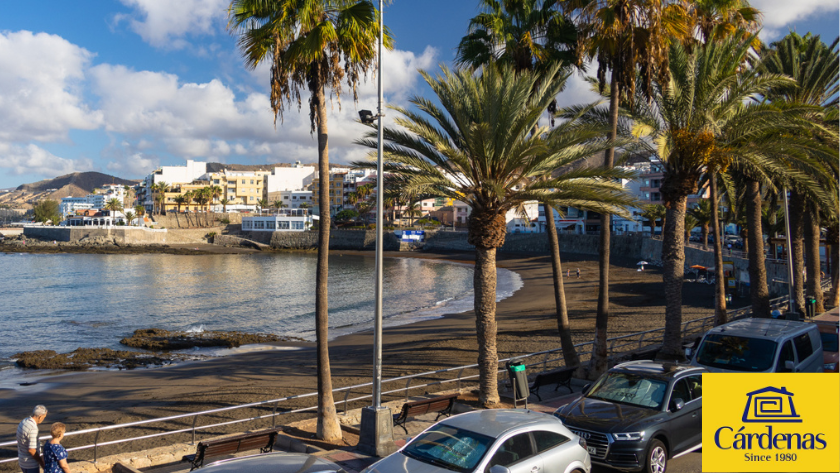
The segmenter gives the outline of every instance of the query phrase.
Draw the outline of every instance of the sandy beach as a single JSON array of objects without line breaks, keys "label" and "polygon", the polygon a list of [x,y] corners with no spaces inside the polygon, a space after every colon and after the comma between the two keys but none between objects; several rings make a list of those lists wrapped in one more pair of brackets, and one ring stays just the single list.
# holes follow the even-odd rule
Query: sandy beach
[{"label": "sandy beach", "polygon": [[[247,352],[215,359],[156,369],[75,373],[40,379],[37,384],[0,391],[0,441],[13,440],[16,426],[35,404],[44,404],[51,410],[46,422],[65,421],[69,431],[216,408],[311,392],[315,390],[315,357],[312,343],[286,343],[276,349]],[[537,255],[500,255],[498,265],[520,274],[525,285],[512,296],[497,304],[499,358],[504,358],[559,347],[549,256]],[[472,311],[385,329],[383,379],[443,368],[476,363],[477,354]],[[664,299],[660,270],[636,271],[635,261],[614,259],[611,274],[611,337],[664,326]],[[572,272],[566,283],[566,293],[575,343],[584,343],[592,340],[597,293],[597,257],[563,255],[564,268]],[[362,332],[336,338],[330,347],[333,388],[369,382],[372,374],[372,333]],[[711,315],[713,286],[687,283],[684,287],[684,321]],[[189,440],[189,433],[100,449],[99,456]],[[474,257],[472,253],[393,253],[386,256],[432,258],[471,263]],[[99,441],[158,432],[163,426],[156,424],[129,432],[109,432],[101,435]],[[207,431],[206,435],[271,426],[267,420]],[[289,401],[278,407],[288,409],[315,405],[314,397]],[[68,446],[92,443],[93,438],[72,437],[63,442]],[[238,417],[270,413],[270,407],[236,413]],[[197,424],[210,424],[227,417],[219,415],[201,417]],[[284,415],[278,423],[305,418],[308,414]],[[74,452],[73,458],[89,458],[93,450]],[[404,387],[404,382],[383,385],[383,391]],[[15,456],[12,449],[0,449],[0,458]],[[0,471],[16,467],[15,462],[0,465]],[[193,425],[188,421],[175,424],[184,427]],[[361,407],[369,402],[361,402],[349,407]],[[372,252],[357,253],[372,257]],[[580,267],[581,279],[575,276]]]}]

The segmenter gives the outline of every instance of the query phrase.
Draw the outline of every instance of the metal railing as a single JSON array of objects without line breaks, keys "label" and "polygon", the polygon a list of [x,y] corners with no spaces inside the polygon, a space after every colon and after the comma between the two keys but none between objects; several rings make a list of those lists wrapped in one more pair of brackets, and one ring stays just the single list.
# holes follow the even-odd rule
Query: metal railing
[{"label": "metal railing", "polygon": [[[99,447],[124,443],[183,433],[191,433],[193,445],[198,431],[234,424],[269,418],[276,429],[277,416],[315,411],[318,406],[311,406],[295,409],[278,409],[280,403],[317,396],[317,391],[280,398],[209,410],[75,431],[66,433],[65,437],[94,434],[94,443],[66,449],[70,451],[94,449],[94,462],[97,461]],[[479,374],[464,375],[465,371],[478,369],[478,363],[381,380],[383,385],[404,382],[400,387],[382,392],[382,396],[403,393],[404,400],[408,401],[409,391],[457,382],[457,389],[461,388],[464,381],[478,378]],[[188,418],[192,418],[192,427],[172,430],[129,438],[99,442],[100,433],[111,430],[122,429]],[[664,333],[664,327],[610,338],[608,340],[608,356],[644,348],[649,345],[661,343],[653,334]],[[213,414],[254,407],[271,407],[271,413],[197,426],[198,417],[207,417]],[[544,371],[550,363],[563,362],[562,347],[548,350],[502,359],[498,362],[500,366],[511,360],[522,361],[531,358],[536,359],[525,366],[541,366]],[[370,399],[373,395],[367,394],[351,397],[354,391],[373,386],[371,382],[334,389],[332,392],[346,415],[349,403]],[[714,323],[714,315],[683,322],[682,333],[683,340],[697,333],[705,333]],[[746,317],[752,311],[750,306],[728,311],[727,316],[730,321]],[[428,378],[457,371],[456,377],[448,379],[437,379],[421,384],[412,385],[412,381],[419,378]],[[771,307],[778,308],[787,305],[788,295],[770,300]],[[1,442],[0,447],[16,446],[17,441]],[[594,345],[593,341],[573,345],[578,349],[590,345]],[[593,353],[579,351],[582,360]],[[17,461],[17,458],[0,459],[0,463]],[[831,282],[825,281],[823,287],[829,286]],[[44,441],[50,437],[44,436],[39,439]],[[498,373],[503,374],[505,369],[499,369]]]}]

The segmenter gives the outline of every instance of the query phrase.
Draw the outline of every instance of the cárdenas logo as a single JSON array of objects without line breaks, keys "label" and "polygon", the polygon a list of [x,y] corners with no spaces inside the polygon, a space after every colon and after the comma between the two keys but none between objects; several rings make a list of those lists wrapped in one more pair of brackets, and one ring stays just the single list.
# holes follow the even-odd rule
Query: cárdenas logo
[{"label": "c\u00e1rdenas logo", "polygon": [[703,472],[840,472],[840,377],[832,373],[757,373],[742,374],[724,373],[704,373],[703,378],[703,456]]}]

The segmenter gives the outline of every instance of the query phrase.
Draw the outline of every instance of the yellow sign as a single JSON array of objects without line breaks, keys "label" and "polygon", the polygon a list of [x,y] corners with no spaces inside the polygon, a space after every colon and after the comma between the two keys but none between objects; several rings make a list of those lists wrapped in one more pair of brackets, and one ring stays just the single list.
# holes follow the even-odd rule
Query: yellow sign
[{"label": "yellow sign", "polygon": [[702,460],[703,472],[840,472],[840,375],[829,373],[750,373],[746,374],[720,373],[705,373],[703,377],[703,434]]}]

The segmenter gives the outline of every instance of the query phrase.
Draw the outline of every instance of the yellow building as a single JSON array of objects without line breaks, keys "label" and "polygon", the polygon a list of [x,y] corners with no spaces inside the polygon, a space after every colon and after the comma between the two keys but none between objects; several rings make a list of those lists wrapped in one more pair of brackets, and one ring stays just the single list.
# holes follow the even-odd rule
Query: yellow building
[{"label": "yellow building", "polygon": [[[347,173],[330,173],[329,186],[329,190],[331,215],[343,209],[344,203],[344,180]],[[320,186],[320,182],[319,177],[315,177],[311,185],[313,205],[315,209],[319,209],[320,196],[319,192]]]},{"label": "yellow building", "polygon": [[[208,209],[215,212],[230,211],[254,211],[258,206],[260,200],[267,198],[266,187],[266,180],[271,171],[233,171],[223,170],[217,173],[209,173],[201,179],[191,183],[173,184],[169,192],[165,193],[165,211],[178,211],[176,197],[191,191],[196,192],[206,187],[217,187],[221,190],[206,206],[202,206],[192,200],[189,205],[181,205],[180,209],[182,212]],[[227,204],[222,204],[222,199],[227,199]]]}]

